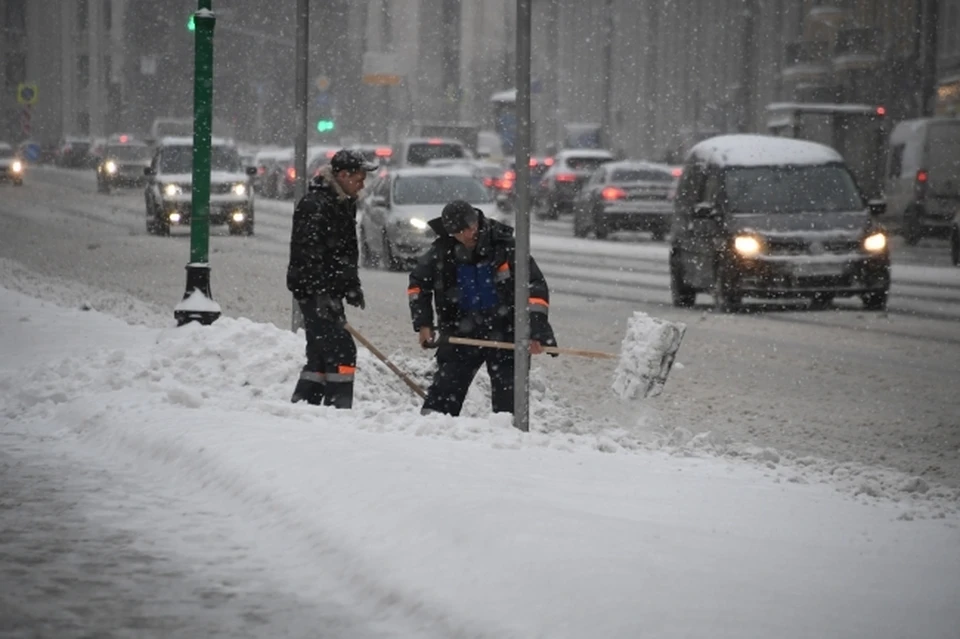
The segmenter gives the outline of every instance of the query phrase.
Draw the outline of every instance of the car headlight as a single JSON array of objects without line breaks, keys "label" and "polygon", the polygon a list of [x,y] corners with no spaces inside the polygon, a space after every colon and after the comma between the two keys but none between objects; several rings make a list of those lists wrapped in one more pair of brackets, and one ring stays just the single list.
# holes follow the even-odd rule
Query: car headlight
[{"label": "car headlight", "polygon": [[107,161],[104,166],[107,173],[112,174],[117,173],[117,166],[115,162],[111,161]]},{"label": "car headlight", "polygon": [[885,250],[887,246],[887,239],[884,233],[875,233],[866,237],[863,241],[863,248],[868,252],[876,253]]},{"label": "car headlight", "polygon": [[23,166],[21,162],[18,160],[12,163],[11,168],[14,173],[19,173],[23,170]]},{"label": "car headlight", "polygon": [[762,249],[762,245],[759,239],[753,236],[747,235],[740,235],[735,237],[734,242],[734,248],[737,253],[744,257],[753,257],[759,254]]},{"label": "car headlight", "polygon": [[232,191],[235,195],[242,196],[246,195],[247,191],[246,184],[242,183],[233,184]]},{"label": "car headlight", "polygon": [[170,197],[178,195],[182,193],[182,189],[179,185],[175,184],[166,184],[163,188],[163,192],[166,196]]},{"label": "car headlight", "polygon": [[418,230],[427,230],[428,226],[427,222],[421,218],[411,218],[408,223],[413,227]]}]

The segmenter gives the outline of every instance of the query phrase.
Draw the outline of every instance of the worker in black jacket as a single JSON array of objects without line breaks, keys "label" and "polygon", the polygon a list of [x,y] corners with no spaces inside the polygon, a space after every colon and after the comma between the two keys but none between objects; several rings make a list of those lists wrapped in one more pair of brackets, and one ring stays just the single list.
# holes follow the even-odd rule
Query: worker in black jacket
[{"label": "worker in black jacket", "polygon": [[357,350],[352,336],[346,329],[344,303],[363,309],[365,304],[358,272],[359,253],[356,229],[356,203],[368,172],[379,168],[358,152],[344,149],[337,152],[311,181],[307,193],[296,205],[293,216],[287,284],[302,313],[306,335],[306,364],[302,370],[291,400],[351,409]]},{"label": "worker in black jacket", "polygon": [[[481,365],[486,364],[492,387],[492,411],[497,412],[514,412],[514,350],[451,344],[437,337],[437,330],[441,335],[514,342],[515,284],[515,243],[512,227],[485,218],[482,212],[464,201],[457,200],[445,206],[440,217],[428,222],[438,237],[419,261],[409,278],[408,297],[413,327],[423,348],[437,344],[438,369],[428,390],[422,413],[438,412],[458,416],[467,392]],[[530,319],[530,354],[543,353],[543,346],[557,346],[554,334],[548,319],[549,291],[546,281],[532,256],[529,261],[529,298],[524,300]]]}]

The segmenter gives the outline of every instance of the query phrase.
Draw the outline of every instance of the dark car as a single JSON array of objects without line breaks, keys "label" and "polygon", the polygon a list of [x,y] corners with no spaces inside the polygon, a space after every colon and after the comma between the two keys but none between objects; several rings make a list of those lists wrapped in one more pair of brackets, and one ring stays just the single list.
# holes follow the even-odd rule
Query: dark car
[{"label": "dark car", "polygon": [[573,234],[578,237],[585,237],[591,230],[599,240],[606,238],[609,232],[620,230],[637,230],[651,232],[653,240],[662,241],[669,231],[673,215],[673,203],[670,197],[674,180],[673,169],[669,165],[646,162],[623,161],[607,163],[597,170],[583,188],[574,203]]},{"label": "dark car", "polygon": [[561,212],[572,212],[574,203],[583,186],[597,169],[604,164],[615,160],[614,155],[609,151],[597,149],[565,149],[555,155],[553,164],[542,176],[536,194],[538,209],[538,217],[555,220]]},{"label": "dark car", "polygon": [[711,293],[716,310],[729,311],[740,305],[743,297],[782,298],[807,298],[819,307],[829,305],[835,297],[860,297],[867,310],[885,310],[890,286],[890,259],[886,232],[874,219],[884,211],[883,201],[866,202],[841,156],[830,147],[807,141],[752,135],[719,136],[697,144],[689,153],[677,191],[669,263],[672,301],[675,306],[692,306],[698,292]]},{"label": "dark car", "polygon": [[57,153],[56,162],[57,166],[68,168],[89,168],[91,165],[91,159],[90,152],[93,141],[89,138],[67,136],[61,142]]},{"label": "dark car", "polygon": [[6,143],[0,142],[0,182],[9,181],[16,186],[21,186],[23,182],[24,169],[25,167],[23,162],[17,155],[13,147]]},{"label": "dark car", "polygon": [[149,167],[151,162],[153,152],[150,146],[123,136],[123,141],[118,140],[108,142],[104,148],[102,156],[96,167],[97,186],[98,192],[109,193],[113,188],[134,187],[141,187],[147,184],[148,179],[144,174],[144,168]]}]

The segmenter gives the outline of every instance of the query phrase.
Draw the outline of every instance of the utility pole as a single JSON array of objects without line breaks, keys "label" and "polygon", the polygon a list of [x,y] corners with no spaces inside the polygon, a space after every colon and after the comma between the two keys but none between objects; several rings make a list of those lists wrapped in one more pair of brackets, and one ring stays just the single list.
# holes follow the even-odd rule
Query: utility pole
[{"label": "utility pole", "polygon": [[603,97],[603,110],[601,124],[606,148],[613,148],[613,126],[612,121],[613,99],[613,43],[615,31],[614,20],[614,0],[606,0],[605,4],[603,29],[604,33],[603,42],[603,61],[604,75],[602,79],[603,85],[602,93]]},{"label": "utility pole", "polygon": [[916,0],[917,6],[917,15],[916,19],[917,33],[916,51],[917,75],[919,82],[917,101],[917,117],[927,117],[933,114],[933,99],[936,92],[937,78],[937,56],[938,40],[937,25],[939,14],[938,0]]},{"label": "utility pole", "polygon": [[209,240],[209,219],[213,85],[213,40],[215,19],[210,0],[198,0],[198,11],[194,14],[195,34],[194,121],[191,214],[191,238],[190,261],[186,266],[187,276],[186,290],[182,301],[175,307],[174,315],[179,326],[194,320],[206,325],[213,323],[221,314],[220,306],[213,301],[210,289],[210,267],[208,262]]},{"label": "utility pole", "polygon": [[530,323],[528,306],[530,269],[530,212],[529,183],[530,179],[531,113],[530,99],[531,87],[531,31],[532,15],[531,0],[517,0],[516,41],[516,121],[517,125],[515,166],[518,207],[516,212],[515,271],[515,347],[514,354],[515,368],[514,391],[514,426],[524,432],[529,431],[529,417]]},{"label": "utility pole", "polygon": [[759,0],[742,0],[742,10],[743,24],[741,48],[740,107],[740,118],[738,124],[738,132],[751,132],[755,126],[756,115],[754,105],[757,98],[756,92],[757,61],[756,30],[759,7]]},{"label": "utility pole", "polygon": [[[296,132],[294,161],[296,176],[294,195],[294,203],[298,202],[307,192],[307,174],[308,108],[308,93],[309,21],[309,0],[297,0],[297,13],[295,67]],[[294,298],[291,309],[291,329],[294,333],[303,326],[303,319],[297,303]]]}]

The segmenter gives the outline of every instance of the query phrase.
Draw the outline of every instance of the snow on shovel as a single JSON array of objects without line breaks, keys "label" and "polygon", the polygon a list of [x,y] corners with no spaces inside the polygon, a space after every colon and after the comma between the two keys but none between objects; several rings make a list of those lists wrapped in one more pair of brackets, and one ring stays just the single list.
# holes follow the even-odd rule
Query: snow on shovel
[{"label": "snow on shovel", "polygon": [[619,360],[615,369],[612,390],[623,400],[630,400],[638,398],[655,397],[661,393],[686,330],[686,325],[678,322],[672,322],[652,317],[636,310],[627,323],[627,331],[622,343]]}]

